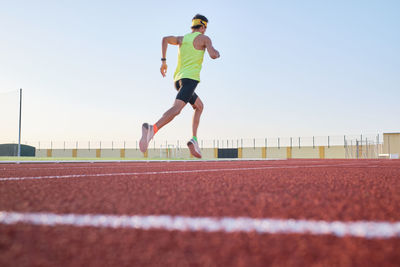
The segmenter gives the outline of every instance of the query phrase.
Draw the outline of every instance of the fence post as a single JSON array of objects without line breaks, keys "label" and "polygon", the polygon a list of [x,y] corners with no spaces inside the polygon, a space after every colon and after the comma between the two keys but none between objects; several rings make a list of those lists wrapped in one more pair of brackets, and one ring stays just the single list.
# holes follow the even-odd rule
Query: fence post
[{"label": "fence post", "polygon": [[280,138],[278,136],[278,149],[280,149]]},{"label": "fence post", "polygon": [[299,150],[301,147],[301,137],[299,137]]},{"label": "fence post", "polygon": [[330,137],[328,135],[328,148],[330,148]]},{"label": "fence post", "polygon": [[292,148],[292,137],[290,137],[290,148]]},{"label": "fence post", "polygon": [[359,156],[359,142],[360,141],[356,140],[356,157],[358,160]]},{"label": "fence post", "polygon": [[313,149],[315,149],[315,139],[313,135]]}]

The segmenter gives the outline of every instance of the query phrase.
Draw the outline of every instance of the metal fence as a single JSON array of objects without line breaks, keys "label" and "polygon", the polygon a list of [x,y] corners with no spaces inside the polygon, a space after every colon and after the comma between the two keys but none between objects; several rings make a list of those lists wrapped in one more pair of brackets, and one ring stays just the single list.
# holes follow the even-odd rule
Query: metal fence
[{"label": "metal fence", "polygon": [[[335,135],[331,136],[292,137],[276,137],[256,138],[204,139],[199,139],[199,146],[202,148],[245,148],[274,147],[278,148],[283,147],[301,148],[302,147],[313,147],[326,146],[324,147],[336,146],[351,147],[359,145],[360,147],[365,146],[378,145],[383,143],[383,135],[377,134],[375,135],[347,135],[339,136]],[[128,140],[124,141],[26,141],[22,143],[33,146],[37,149],[98,149],[139,149],[139,140]],[[157,149],[162,148],[178,148],[176,149],[186,148],[187,140],[160,140],[155,138],[149,143],[149,148]]]}]

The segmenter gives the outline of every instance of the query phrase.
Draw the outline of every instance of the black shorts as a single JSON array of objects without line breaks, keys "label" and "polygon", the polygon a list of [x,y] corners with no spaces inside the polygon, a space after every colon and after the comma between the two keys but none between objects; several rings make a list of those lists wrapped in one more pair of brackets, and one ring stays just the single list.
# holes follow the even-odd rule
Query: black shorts
[{"label": "black shorts", "polygon": [[188,103],[189,102],[193,106],[195,102],[198,97],[196,93],[194,92],[199,82],[195,80],[186,78],[181,79],[175,82],[175,87],[178,92],[176,99],[182,100],[186,103]]}]

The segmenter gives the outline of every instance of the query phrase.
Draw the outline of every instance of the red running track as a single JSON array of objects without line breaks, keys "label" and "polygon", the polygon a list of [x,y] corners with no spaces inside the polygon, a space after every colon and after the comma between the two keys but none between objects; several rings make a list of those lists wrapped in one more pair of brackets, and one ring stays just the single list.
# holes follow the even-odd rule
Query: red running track
[{"label": "red running track", "polygon": [[[25,213],[42,212],[57,214],[155,215],[185,216],[192,217],[243,217],[258,218],[336,221],[346,222],[359,221],[400,222],[400,160],[288,160],[284,161],[150,162],[118,163],[0,164],[0,211]],[[264,266],[400,266],[400,237],[368,239],[364,237],[304,234],[268,234],[237,232],[172,231],[160,229],[145,230],[141,229],[33,225],[28,223],[4,224],[0,225],[0,266]]]}]

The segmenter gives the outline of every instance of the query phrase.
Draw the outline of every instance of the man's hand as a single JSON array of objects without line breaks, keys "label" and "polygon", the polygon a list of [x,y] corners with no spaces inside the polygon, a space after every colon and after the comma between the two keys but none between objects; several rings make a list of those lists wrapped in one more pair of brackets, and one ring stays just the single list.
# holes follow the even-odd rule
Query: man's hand
[{"label": "man's hand", "polygon": [[216,58],[219,58],[220,56],[220,55],[219,51],[215,50],[216,52]]},{"label": "man's hand", "polygon": [[167,65],[165,61],[163,61],[161,66],[160,71],[163,77],[167,76],[166,75],[168,66]]}]

